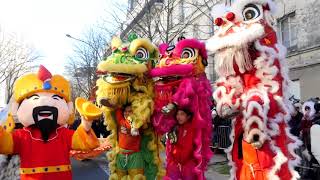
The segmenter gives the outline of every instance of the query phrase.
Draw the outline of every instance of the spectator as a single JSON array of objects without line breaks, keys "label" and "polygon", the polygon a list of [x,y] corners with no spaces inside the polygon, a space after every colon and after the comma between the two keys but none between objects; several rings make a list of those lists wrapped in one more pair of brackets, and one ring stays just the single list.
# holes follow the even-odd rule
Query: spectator
[{"label": "spectator", "polygon": [[297,137],[299,137],[301,129],[301,123],[303,116],[303,114],[301,112],[301,106],[302,106],[300,102],[297,102],[293,104],[293,107],[291,115],[291,120],[289,121],[289,125],[291,129],[290,128],[290,133],[296,136]]},{"label": "spectator", "polygon": [[95,133],[98,138],[101,136],[104,138],[106,138],[110,133],[111,132],[107,131],[106,126],[104,124],[104,120],[105,119],[101,118],[98,120],[94,121],[92,125],[92,129],[93,129]]},{"label": "spectator", "polygon": [[76,130],[79,125],[81,124],[81,120],[80,117],[76,119],[75,120],[72,125],[70,125],[69,129]]}]

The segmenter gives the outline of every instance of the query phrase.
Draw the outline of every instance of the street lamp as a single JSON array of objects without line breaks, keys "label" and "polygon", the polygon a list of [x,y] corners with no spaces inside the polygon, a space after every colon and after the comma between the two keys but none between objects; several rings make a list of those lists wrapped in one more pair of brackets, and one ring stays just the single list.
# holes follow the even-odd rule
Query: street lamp
[{"label": "street lamp", "polygon": [[101,57],[98,49],[90,44],[90,43],[87,42],[78,38],[76,38],[70,35],[71,34],[66,34],[66,37],[70,38],[74,40],[79,41],[87,45],[94,50],[96,54],[99,59],[100,61],[101,59]]},{"label": "street lamp", "polygon": [[[89,69],[94,68],[92,69],[96,69],[98,64],[98,60],[99,62],[101,59],[101,57],[99,51],[96,47],[93,46],[89,43],[81,39],[76,38],[70,35],[71,34],[66,34],[66,37],[70,38],[77,41],[81,42],[85,44],[94,50],[96,58],[97,58],[94,62],[93,67],[89,67]],[[79,77],[83,73],[82,69],[77,69],[77,71],[75,75]],[[98,78],[96,73],[93,73],[93,81],[95,82],[97,79]],[[80,70],[81,72],[78,71]]]}]

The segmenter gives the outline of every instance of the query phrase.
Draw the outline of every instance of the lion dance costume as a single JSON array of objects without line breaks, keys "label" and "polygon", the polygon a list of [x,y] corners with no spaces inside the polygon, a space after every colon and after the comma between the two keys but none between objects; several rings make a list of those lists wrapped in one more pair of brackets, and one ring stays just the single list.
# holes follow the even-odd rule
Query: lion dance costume
[{"label": "lion dance costume", "polygon": [[[214,15],[216,25],[221,26],[213,37],[208,40],[207,44],[207,49],[215,52],[215,69],[219,77],[216,83],[216,88],[213,95],[217,105],[217,113],[222,116],[234,115],[233,124],[233,129],[230,137],[233,143],[229,150],[229,157],[232,167],[231,174],[233,179],[240,179],[244,180],[255,179],[270,179],[274,180],[278,179],[285,180],[296,179],[300,176],[293,168],[299,163],[300,159],[294,152],[301,142],[290,133],[287,123],[290,119],[290,114],[288,108],[290,105],[288,93],[288,84],[289,80],[285,58],[285,48],[278,41],[273,25],[274,20],[271,15],[275,10],[274,3],[270,0],[236,0],[228,11],[225,11],[226,15],[220,16]],[[221,9],[214,8],[213,13],[222,13]]]},{"label": "lion dance costume", "polygon": [[174,112],[177,109],[186,109],[193,113],[192,126],[192,135],[189,139],[181,140],[185,143],[186,147],[181,147],[179,152],[175,152],[175,154],[181,154],[183,160],[177,162],[177,158],[174,158],[171,153],[175,145],[171,144],[167,139],[166,147],[167,161],[167,172],[169,167],[168,164],[174,164],[184,170],[184,165],[190,161],[194,162],[189,168],[182,171],[187,172],[191,172],[195,173],[198,179],[204,179],[204,172],[211,157],[212,153],[209,147],[211,140],[212,127],[210,110],[211,104],[211,86],[205,74],[204,70],[207,63],[207,55],[204,43],[194,39],[185,39],[181,38],[176,45],[161,44],[159,47],[161,58],[154,69],[152,69],[151,74],[155,82],[155,110],[152,118],[153,124],[158,134],[163,134],[172,131],[176,123]]},{"label": "lion dance costume", "polygon": [[19,155],[21,160],[20,175],[22,180],[37,179],[53,180],[58,179],[71,180],[72,176],[69,155],[69,150],[91,150],[99,146],[99,142],[91,127],[92,120],[102,115],[100,109],[88,101],[86,107],[79,109],[81,116],[83,116],[81,124],[75,132],[64,127],[68,122],[72,121],[74,117],[73,104],[71,101],[71,91],[69,82],[63,77],[59,75],[53,75],[46,69],[42,66],[40,66],[39,72],[25,75],[21,77],[15,82],[13,95],[14,99],[13,105],[11,109],[12,114],[17,117],[24,127],[23,129],[14,130],[13,132],[7,132],[0,125],[0,153],[5,154],[15,154]]},{"label": "lion dance costume", "polygon": [[[108,138],[108,142],[112,144],[113,150],[108,154],[109,164],[111,174],[110,179],[121,179],[129,176],[130,179],[141,179],[145,178],[149,180],[158,179],[162,177],[164,173],[161,166],[159,155],[160,141],[154,132],[150,119],[153,109],[153,86],[152,79],[148,77],[148,72],[153,66],[155,61],[159,55],[157,48],[147,39],[139,38],[132,33],[129,37],[129,42],[123,42],[118,38],[112,39],[112,53],[106,60],[99,63],[97,72],[101,75],[97,82],[97,102],[102,108],[105,113],[105,119],[108,129],[111,130],[111,134]],[[124,112],[129,105],[132,111],[127,118]]]}]

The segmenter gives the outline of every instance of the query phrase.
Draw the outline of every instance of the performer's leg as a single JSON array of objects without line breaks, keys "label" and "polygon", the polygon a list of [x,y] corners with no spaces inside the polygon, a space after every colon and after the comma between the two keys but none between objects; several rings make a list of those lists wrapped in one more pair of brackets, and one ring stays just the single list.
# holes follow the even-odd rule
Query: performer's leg
[{"label": "performer's leg", "polygon": [[242,141],[243,137],[242,120],[242,116],[240,116],[233,120],[232,134],[233,133],[233,141],[231,153],[231,159],[228,160],[231,161],[232,161],[232,165],[231,176],[234,176],[236,180],[237,179],[241,179],[238,177],[240,177],[241,169],[243,165],[243,156]]},{"label": "performer's leg", "polygon": [[164,179],[167,180],[177,180],[182,178],[181,176],[181,172],[179,167],[178,164],[173,162],[174,161],[169,161],[167,164],[166,171],[166,175]]},{"label": "performer's leg", "polygon": [[118,177],[119,180],[120,180],[124,177],[128,175],[127,169],[128,159],[128,155],[121,154],[117,154],[116,159],[116,173]]},{"label": "performer's leg", "polygon": [[127,171],[126,170],[116,169],[116,173],[117,175],[119,180],[120,180],[124,177],[128,175]]},{"label": "performer's leg", "polygon": [[144,161],[141,152],[138,152],[128,155],[128,162],[127,164],[128,172],[130,179],[131,180],[141,180],[145,179],[144,172]]},{"label": "performer's leg", "polygon": [[195,172],[196,163],[192,160],[188,161],[190,162],[185,163],[182,167],[182,179],[185,180],[189,180],[200,179],[204,177],[203,172],[198,176],[197,175]]},{"label": "performer's leg", "polygon": [[[258,150],[249,143],[242,141],[242,145],[244,154],[243,155],[243,159],[244,163],[241,171],[241,175],[240,180],[265,180],[274,179],[274,177],[268,177],[268,173],[269,173],[271,168],[270,168],[273,164],[273,153],[269,147],[268,146],[268,141],[266,141],[266,143],[263,147]],[[287,180],[287,177],[283,179]],[[283,178],[279,178],[282,180]]]},{"label": "performer's leg", "polygon": [[131,180],[145,180],[144,171],[144,169],[129,169],[128,172],[130,179]]}]

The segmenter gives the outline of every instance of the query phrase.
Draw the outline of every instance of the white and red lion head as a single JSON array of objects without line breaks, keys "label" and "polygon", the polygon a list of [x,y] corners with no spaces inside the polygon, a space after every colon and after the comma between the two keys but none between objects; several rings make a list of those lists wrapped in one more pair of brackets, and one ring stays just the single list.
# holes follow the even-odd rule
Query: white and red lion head
[{"label": "white and red lion head", "polygon": [[[218,115],[230,117],[234,117],[231,137],[233,141],[233,145],[230,149],[229,157],[233,166],[232,170],[237,171],[230,174],[238,179],[244,178],[240,174],[248,170],[249,175],[257,173],[266,172],[268,179],[295,179],[299,177],[298,173],[294,170],[294,166],[299,162],[299,158],[293,151],[301,143],[295,137],[290,134],[287,123],[290,119],[289,106],[290,106],[288,89],[289,81],[285,57],[286,51],[283,45],[278,42],[277,35],[274,25],[274,19],[272,16],[276,10],[274,2],[270,0],[236,0],[231,7],[225,7],[220,5],[213,8],[213,15],[215,19],[215,24],[219,27],[214,36],[207,41],[207,49],[215,54],[215,70],[219,76],[213,96],[216,102],[216,107]],[[246,165],[248,163],[257,163],[252,157],[258,156],[265,159],[260,165],[267,168],[258,172]],[[256,153],[248,156],[249,148],[254,148]],[[243,158],[237,153],[243,151]],[[245,179],[249,179],[252,177],[247,177]]]}]

